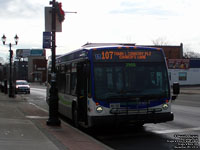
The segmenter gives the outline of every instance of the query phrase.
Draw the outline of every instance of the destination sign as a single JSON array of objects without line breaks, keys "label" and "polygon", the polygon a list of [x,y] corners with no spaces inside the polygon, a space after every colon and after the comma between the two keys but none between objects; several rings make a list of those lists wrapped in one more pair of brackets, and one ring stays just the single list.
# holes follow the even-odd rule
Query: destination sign
[{"label": "destination sign", "polygon": [[132,60],[133,61],[162,61],[165,59],[163,59],[161,51],[149,50],[126,50],[122,49],[120,50],[116,49],[112,50],[106,49],[108,50],[104,49],[106,50],[97,50],[93,51],[93,60],[96,61],[128,61]]}]

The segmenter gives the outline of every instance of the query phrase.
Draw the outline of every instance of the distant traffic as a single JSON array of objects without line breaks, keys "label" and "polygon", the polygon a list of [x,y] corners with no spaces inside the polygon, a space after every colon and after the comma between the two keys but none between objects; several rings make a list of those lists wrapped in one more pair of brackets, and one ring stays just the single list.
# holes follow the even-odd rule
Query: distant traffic
[{"label": "distant traffic", "polygon": [[30,94],[30,87],[29,83],[25,80],[16,80],[16,86],[15,91],[16,95],[18,93],[23,93]]}]

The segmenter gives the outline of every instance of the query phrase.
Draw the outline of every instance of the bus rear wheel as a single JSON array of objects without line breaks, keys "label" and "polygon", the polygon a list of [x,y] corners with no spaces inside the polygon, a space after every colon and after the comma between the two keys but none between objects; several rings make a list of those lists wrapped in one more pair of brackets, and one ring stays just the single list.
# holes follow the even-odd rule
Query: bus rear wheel
[{"label": "bus rear wheel", "polygon": [[76,107],[73,109],[73,119],[72,117],[73,121],[73,125],[77,128],[79,128],[78,117],[78,111]]}]

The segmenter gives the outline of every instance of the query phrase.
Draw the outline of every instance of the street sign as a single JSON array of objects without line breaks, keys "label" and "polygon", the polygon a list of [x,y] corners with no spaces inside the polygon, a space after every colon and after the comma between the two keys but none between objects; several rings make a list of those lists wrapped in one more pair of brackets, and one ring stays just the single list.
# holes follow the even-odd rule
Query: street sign
[{"label": "street sign", "polygon": [[[45,7],[45,31],[48,32],[52,32],[52,12],[51,14],[52,10],[52,7]],[[62,32],[62,23],[60,22],[59,21],[58,15],[56,15],[56,32]]]},{"label": "street sign", "polygon": [[43,48],[51,48],[51,32],[43,32]]},{"label": "street sign", "polygon": [[45,50],[43,49],[31,49],[30,54],[30,56],[45,56]]},{"label": "street sign", "polygon": [[30,49],[17,49],[16,52],[16,58],[25,58],[29,56],[30,56]]}]

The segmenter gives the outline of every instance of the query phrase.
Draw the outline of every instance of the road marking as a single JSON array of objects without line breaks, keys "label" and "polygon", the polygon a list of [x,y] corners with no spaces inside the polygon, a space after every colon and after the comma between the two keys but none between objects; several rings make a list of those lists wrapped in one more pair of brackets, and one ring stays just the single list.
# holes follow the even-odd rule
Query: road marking
[{"label": "road marking", "polygon": [[43,89],[39,88],[41,89],[35,88],[31,88],[31,89],[39,91],[46,91],[46,89]]},{"label": "road marking", "polygon": [[200,127],[196,127],[194,128],[190,128],[178,129],[166,130],[158,131],[154,131],[155,133],[160,134],[174,133],[183,132],[190,132],[200,130]]},{"label": "road marking", "polygon": [[29,104],[30,104],[41,110],[45,112],[49,112],[48,111],[37,105],[33,103],[29,102]]},{"label": "road marking", "polygon": [[26,116],[26,118],[33,119],[48,119],[48,116]]}]

